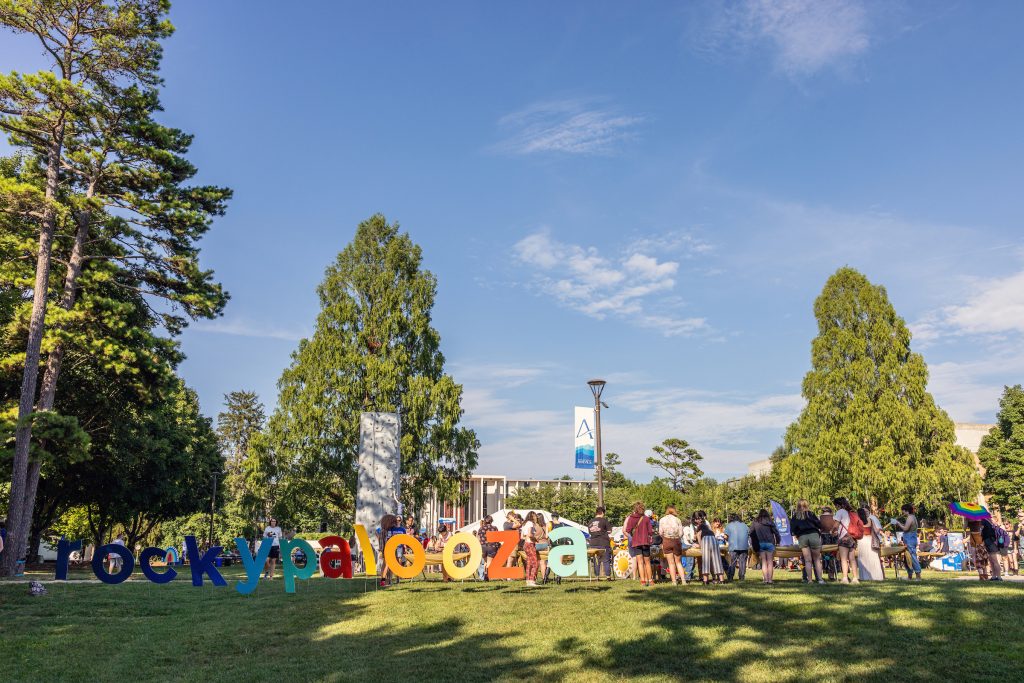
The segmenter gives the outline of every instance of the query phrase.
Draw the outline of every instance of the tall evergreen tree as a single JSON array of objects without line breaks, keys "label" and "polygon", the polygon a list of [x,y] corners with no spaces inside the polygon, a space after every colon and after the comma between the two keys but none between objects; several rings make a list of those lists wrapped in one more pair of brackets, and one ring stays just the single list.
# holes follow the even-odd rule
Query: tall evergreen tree
[{"label": "tall evergreen tree", "polygon": [[222,490],[222,507],[227,519],[227,525],[239,533],[246,534],[256,529],[257,524],[268,512],[264,504],[267,499],[261,470],[253,457],[256,451],[255,443],[261,436],[266,420],[264,409],[257,394],[251,391],[235,391],[225,395],[225,408],[217,417],[217,432],[225,464],[225,473]]},{"label": "tall evergreen tree", "polygon": [[268,444],[282,472],[280,496],[291,505],[329,503],[331,509],[295,509],[293,513],[335,522],[342,516],[350,519],[356,480],[360,413],[364,411],[398,412],[401,418],[402,495],[411,506],[421,505],[429,487],[439,487],[446,498],[458,493],[460,481],[474,469],[478,444],[474,431],[460,427],[462,387],[445,373],[438,332],[430,325],[436,290],[435,276],[421,267],[421,249],[379,213],[359,224],[353,241],[338,255],[318,289],[321,307],[312,338],[301,341],[279,383],[279,403],[269,422]]},{"label": "tall evergreen tree", "polygon": [[703,476],[703,472],[698,465],[703,456],[685,440],[676,438],[664,439],[663,444],[652,447],[656,455],[647,458],[646,463],[667,473],[667,481],[673,490],[682,492]]},{"label": "tall evergreen tree", "polygon": [[954,424],[926,390],[927,368],[921,355],[910,350],[911,334],[889,301],[884,287],[874,285],[855,269],[843,267],[830,277],[814,306],[819,335],[812,342],[811,369],[803,379],[802,392],[808,404],[787,431],[786,444],[775,467],[790,499],[805,498],[822,504],[837,495],[891,505],[913,502],[938,507],[950,496],[973,496],[980,484],[970,451],[955,444]]},{"label": "tall evergreen tree", "polygon": [[982,440],[978,455],[981,465],[985,468],[984,493],[991,496],[991,501],[1013,514],[1024,509],[1024,388],[1020,385],[1005,387],[1000,402],[1000,410],[997,416],[997,423]]},{"label": "tall evergreen tree", "polygon": [[[37,416],[52,412],[63,362],[72,346],[82,347],[90,336],[81,322],[90,315],[80,304],[84,274],[93,263],[95,274],[106,268],[107,282],[128,296],[159,297],[172,306],[147,306],[154,319],[173,335],[185,324],[179,310],[191,318],[215,316],[227,299],[209,272],[199,269],[196,242],[207,229],[212,216],[222,213],[229,191],[220,188],[185,185],[196,171],[184,158],[192,138],[178,130],[159,125],[152,117],[160,110],[157,71],[161,55],[160,41],[174,30],[164,16],[169,5],[165,0],[116,0],[109,2],[34,0],[4,0],[0,2],[0,25],[36,37],[53,59],[52,71],[33,75],[11,74],[0,78],[0,127],[7,131],[13,144],[31,154],[39,168],[37,183],[9,177],[0,182],[10,212],[35,222],[38,234],[33,298],[27,325],[11,490],[12,535],[21,543],[32,513],[42,463],[29,459],[28,445]],[[65,272],[52,273],[55,239],[68,246],[60,260]],[[108,357],[128,367],[132,361],[108,348]],[[106,308],[106,314],[117,317],[117,295]],[[147,359],[137,355],[134,362],[145,364]]]}]

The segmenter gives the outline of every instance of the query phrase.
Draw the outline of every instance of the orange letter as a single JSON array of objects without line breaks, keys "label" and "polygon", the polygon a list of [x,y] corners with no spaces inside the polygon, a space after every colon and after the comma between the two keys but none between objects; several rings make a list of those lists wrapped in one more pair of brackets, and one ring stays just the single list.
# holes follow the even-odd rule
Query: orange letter
[{"label": "orange letter", "polygon": [[508,567],[504,566],[518,546],[520,535],[518,531],[489,531],[485,540],[490,543],[499,541],[500,545],[488,569],[488,577],[492,579],[520,579],[524,578],[523,568],[519,566]]},{"label": "orange letter", "polygon": [[[396,534],[386,541],[384,552],[384,559],[387,566],[397,577],[405,579],[411,579],[420,574],[425,566],[425,551],[416,538],[408,534]],[[412,565],[407,567],[400,564],[397,559],[397,548],[400,544],[408,547],[413,556]]]}]

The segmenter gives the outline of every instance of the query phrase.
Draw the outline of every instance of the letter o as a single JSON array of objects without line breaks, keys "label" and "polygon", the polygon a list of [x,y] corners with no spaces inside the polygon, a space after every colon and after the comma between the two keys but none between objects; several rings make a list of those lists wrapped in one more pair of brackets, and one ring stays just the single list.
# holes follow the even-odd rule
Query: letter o
[{"label": "letter o", "polygon": [[[416,538],[408,534],[396,534],[386,541],[384,552],[384,559],[387,566],[397,577],[405,579],[411,579],[423,572],[426,561],[425,551]],[[408,546],[413,556],[412,565],[404,566],[399,563],[397,557],[397,549],[399,545]]]},{"label": "letter o", "polygon": [[[111,543],[101,546],[94,551],[92,562],[92,569],[97,578],[106,584],[118,584],[128,579],[134,570],[135,559],[131,552],[123,545]],[[122,567],[118,573],[111,575],[105,570],[104,563],[105,558],[112,553],[122,557]]]},{"label": "letter o", "polygon": [[[442,563],[447,575],[456,580],[461,580],[471,577],[476,573],[482,559],[483,551],[478,539],[468,532],[460,532],[453,535],[446,543],[442,551]],[[461,567],[455,565],[453,558],[456,546],[466,544],[469,548],[469,557],[465,566]]]}]

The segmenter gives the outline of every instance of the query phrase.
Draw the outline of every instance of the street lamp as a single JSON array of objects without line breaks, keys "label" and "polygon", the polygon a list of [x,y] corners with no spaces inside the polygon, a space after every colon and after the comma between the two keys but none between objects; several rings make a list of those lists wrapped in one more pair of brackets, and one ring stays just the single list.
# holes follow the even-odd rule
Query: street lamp
[{"label": "street lamp", "polygon": [[602,403],[601,396],[607,381],[601,379],[592,379],[587,382],[594,396],[595,404],[595,438],[597,469],[598,493],[598,505],[604,507],[603,488],[603,466],[601,440],[601,425],[600,418]]}]

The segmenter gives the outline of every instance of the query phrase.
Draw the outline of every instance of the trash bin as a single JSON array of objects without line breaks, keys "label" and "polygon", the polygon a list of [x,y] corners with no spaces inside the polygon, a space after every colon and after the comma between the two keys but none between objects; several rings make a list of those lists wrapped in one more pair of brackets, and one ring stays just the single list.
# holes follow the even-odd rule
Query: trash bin
[{"label": "trash bin", "polygon": [[25,559],[20,559],[16,561],[15,573],[13,574],[17,577],[23,577],[25,572]]},{"label": "trash bin", "polygon": [[215,566],[218,567],[222,567],[223,565],[223,558],[218,556],[215,560]]}]

